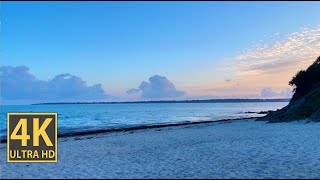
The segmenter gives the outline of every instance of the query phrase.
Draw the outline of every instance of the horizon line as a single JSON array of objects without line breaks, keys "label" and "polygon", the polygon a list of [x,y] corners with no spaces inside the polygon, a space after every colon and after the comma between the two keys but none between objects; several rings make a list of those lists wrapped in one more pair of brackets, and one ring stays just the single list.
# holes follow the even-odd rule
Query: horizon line
[{"label": "horizon line", "polygon": [[288,102],[292,99],[290,98],[265,98],[267,99],[259,98],[228,98],[224,99],[202,99],[182,100],[151,100],[131,101],[97,101],[71,102],[53,102],[37,103],[33,103],[29,105],[35,105],[54,104],[116,104],[135,103],[209,103],[226,102],[224,103],[233,102]]}]

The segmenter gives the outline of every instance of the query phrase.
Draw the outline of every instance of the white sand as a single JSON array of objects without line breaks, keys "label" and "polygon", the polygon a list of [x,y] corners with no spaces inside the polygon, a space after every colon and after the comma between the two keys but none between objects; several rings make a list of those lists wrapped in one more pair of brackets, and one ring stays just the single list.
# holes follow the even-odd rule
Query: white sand
[{"label": "white sand", "polygon": [[289,123],[267,124],[263,122],[253,122],[251,119],[229,123],[215,123],[142,130],[130,132],[117,132],[77,137],[59,138],[58,163],[6,163],[6,146],[2,143],[0,156],[1,164],[1,178],[320,178],[320,123],[310,123],[306,124],[298,122]]}]

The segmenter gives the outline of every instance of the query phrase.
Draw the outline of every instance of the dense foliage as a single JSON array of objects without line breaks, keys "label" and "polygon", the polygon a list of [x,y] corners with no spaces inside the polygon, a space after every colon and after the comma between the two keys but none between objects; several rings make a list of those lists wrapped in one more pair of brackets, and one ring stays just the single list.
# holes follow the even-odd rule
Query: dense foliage
[{"label": "dense foliage", "polygon": [[294,94],[289,104],[285,107],[276,111],[270,112],[264,117],[258,120],[267,121],[271,123],[274,122],[287,122],[297,120],[301,120],[320,121],[320,56],[314,63],[305,70],[299,71],[292,79],[289,84],[295,87],[294,90]]},{"label": "dense foliage", "polygon": [[291,85],[295,87],[294,90],[295,93],[292,99],[294,101],[305,95],[310,92],[315,88],[319,86],[320,84],[320,57],[318,57],[318,59],[310,66],[309,66],[307,70],[302,70],[297,73],[292,79],[289,83]]}]

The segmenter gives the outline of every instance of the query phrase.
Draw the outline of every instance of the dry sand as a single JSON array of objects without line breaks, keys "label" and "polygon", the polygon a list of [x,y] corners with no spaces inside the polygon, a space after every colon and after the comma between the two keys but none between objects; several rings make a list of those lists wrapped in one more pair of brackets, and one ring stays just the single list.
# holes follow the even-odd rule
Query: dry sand
[{"label": "dry sand", "polygon": [[6,163],[6,144],[1,144],[0,151],[1,178],[320,178],[320,123],[309,123],[299,122],[268,124],[251,120],[242,120],[238,121],[201,124],[140,130],[125,132],[116,132],[84,136],[59,138],[58,149],[58,163]]}]

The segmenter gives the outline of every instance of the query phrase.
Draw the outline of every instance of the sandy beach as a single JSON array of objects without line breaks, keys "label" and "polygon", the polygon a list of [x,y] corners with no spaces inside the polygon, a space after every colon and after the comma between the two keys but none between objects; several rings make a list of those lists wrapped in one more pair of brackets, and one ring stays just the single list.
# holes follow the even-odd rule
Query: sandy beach
[{"label": "sandy beach", "polygon": [[59,138],[58,149],[58,163],[6,163],[6,144],[1,144],[1,178],[320,178],[320,123],[312,123],[298,122],[269,124],[252,120],[238,120],[238,121],[198,124],[121,132],[114,132],[73,137],[65,137]]}]

